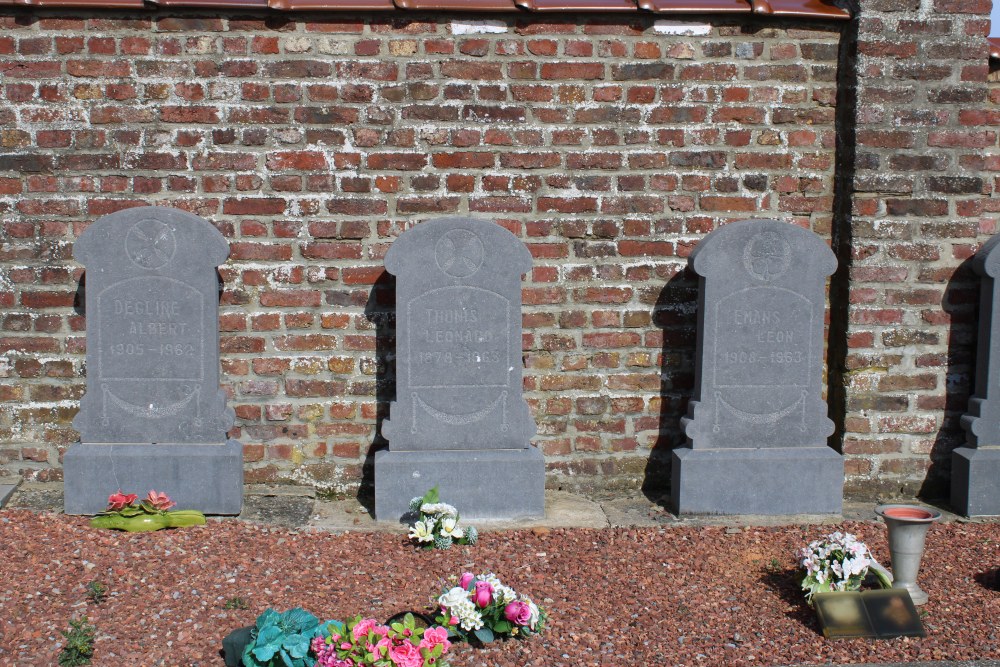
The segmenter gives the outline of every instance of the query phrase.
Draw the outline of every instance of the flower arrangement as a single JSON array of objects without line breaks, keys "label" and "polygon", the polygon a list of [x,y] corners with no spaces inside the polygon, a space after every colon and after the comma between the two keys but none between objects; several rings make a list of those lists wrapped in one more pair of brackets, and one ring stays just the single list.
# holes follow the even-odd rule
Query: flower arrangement
[{"label": "flower arrangement", "polygon": [[453,543],[472,545],[478,541],[478,530],[473,526],[461,526],[459,519],[459,512],[455,507],[440,501],[438,487],[434,486],[422,497],[415,497],[410,501],[409,508],[411,512],[419,513],[419,519],[410,527],[409,538],[418,545],[426,549],[449,549]]},{"label": "flower arrangement", "polygon": [[345,624],[337,621],[331,621],[323,626],[323,635],[312,640],[311,648],[317,658],[316,667],[356,667],[366,665],[381,667],[445,667],[439,659],[452,646],[448,639],[448,630],[442,627],[431,627],[426,629],[418,627],[412,614],[407,613],[402,622],[384,625],[371,618],[363,618],[359,615]]},{"label": "flower arrangement", "polygon": [[137,494],[125,494],[119,489],[116,493],[109,495],[107,508],[91,519],[89,524],[93,527],[122,530],[133,532],[152,531],[168,527],[182,527],[198,525],[204,525],[206,521],[203,513],[195,510],[182,510],[168,511],[176,505],[167,494],[150,490],[146,497],[139,502]]},{"label": "flower arrangement", "polygon": [[800,563],[805,572],[801,585],[806,592],[806,600],[811,606],[813,594],[821,592],[840,591],[858,591],[862,583],[871,568],[874,571],[882,587],[887,588],[891,586],[891,581],[887,578],[885,569],[878,565],[867,546],[850,533],[842,533],[838,531],[828,535],[825,539],[814,541],[799,551]]},{"label": "flower arrangement", "polygon": [[449,636],[467,640],[473,638],[485,644],[499,637],[511,637],[524,638],[542,632],[548,615],[527,596],[517,594],[513,589],[503,584],[494,573],[485,573],[477,576],[465,571],[460,577],[457,585],[445,590],[434,602],[441,612],[434,620],[449,629]]}]

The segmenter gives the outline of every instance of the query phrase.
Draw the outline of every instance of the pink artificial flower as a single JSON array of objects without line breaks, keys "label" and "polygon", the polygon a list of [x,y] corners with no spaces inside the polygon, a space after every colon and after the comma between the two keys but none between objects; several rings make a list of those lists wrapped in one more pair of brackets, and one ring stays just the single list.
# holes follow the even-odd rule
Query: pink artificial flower
[{"label": "pink artificial flower", "polygon": [[370,652],[377,655],[380,653],[380,649],[385,648],[387,652],[391,649],[392,645],[392,640],[388,637],[384,637],[378,641],[375,646]]},{"label": "pink artificial flower", "polygon": [[447,652],[451,645],[447,638],[448,636],[448,630],[443,627],[430,627],[424,633],[423,638],[418,646],[422,648],[432,649],[439,644],[443,647],[442,651]]},{"label": "pink artificial flower", "polygon": [[493,586],[489,582],[483,581],[477,581],[475,585],[475,590],[472,594],[473,601],[480,608],[484,608],[489,605],[492,600]]},{"label": "pink artificial flower", "polygon": [[116,493],[110,495],[108,499],[108,511],[118,511],[127,506],[130,506],[137,498],[137,494],[125,494],[124,495],[120,488]]},{"label": "pink artificial flower", "polygon": [[154,490],[152,489],[144,500],[148,501],[153,508],[160,511],[166,511],[175,506],[177,504],[172,501],[166,493],[159,493]]},{"label": "pink artificial flower", "polygon": [[352,630],[352,634],[355,640],[359,640],[369,634],[379,623],[373,618],[366,618],[357,623]]},{"label": "pink artificial flower", "polygon": [[389,651],[389,657],[392,662],[400,667],[423,667],[423,658],[418,648],[408,641],[395,646],[391,647]]},{"label": "pink artificial flower", "polygon": [[461,588],[468,590],[470,583],[474,580],[474,576],[471,572],[466,572],[461,575],[460,584]]},{"label": "pink artificial flower", "polygon": [[384,637],[389,634],[390,630],[389,626],[383,625],[377,625],[371,630],[376,636]]},{"label": "pink artificial flower", "polygon": [[505,608],[504,611],[505,618],[512,623],[523,626],[527,625],[531,618],[531,610],[527,603],[519,600],[511,601]]},{"label": "pink artificial flower", "polygon": [[460,619],[456,616],[451,616],[449,620],[449,625],[458,625],[460,621]]}]

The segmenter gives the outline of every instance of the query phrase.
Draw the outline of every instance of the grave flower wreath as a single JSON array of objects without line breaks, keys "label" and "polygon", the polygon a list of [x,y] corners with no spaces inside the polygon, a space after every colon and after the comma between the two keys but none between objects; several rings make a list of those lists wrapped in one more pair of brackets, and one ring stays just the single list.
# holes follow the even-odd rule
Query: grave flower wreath
[{"label": "grave flower wreath", "polygon": [[860,589],[865,578],[870,570],[874,572],[881,588],[890,588],[892,583],[891,574],[875,560],[867,546],[851,533],[842,533],[837,531],[820,540],[815,540],[799,551],[800,565],[805,571],[801,582],[808,604],[812,605],[812,597],[815,593],[837,591],[856,591]]},{"label": "grave flower wreath", "polygon": [[458,580],[457,585],[444,590],[435,602],[440,611],[434,620],[449,629],[449,637],[456,637],[467,641],[475,640],[486,644],[498,637],[526,638],[543,631],[548,615],[528,597],[503,584],[494,573],[473,574],[465,571]]},{"label": "grave flower wreath", "polygon": [[[358,667],[369,665],[376,667],[448,667],[439,658],[449,650],[448,631],[441,627],[421,627],[409,612],[398,622],[379,623],[376,619],[357,616],[345,623],[333,620],[322,623],[312,614],[299,607],[280,613],[270,608],[259,616],[254,627],[249,629],[245,645],[238,653],[242,667]],[[227,651],[227,664],[238,664],[230,659]]]},{"label": "grave flower wreath", "polygon": [[460,515],[458,509],[440,500],[438,487],[434,486],[422,497],[414,497],[409,504],[410,512],[419,513],[419,518],[412,525],[409,532],[409,539],[426,550],[435,548],[448,549],[455,543],[465,545],[474,545],[478,540],[478,530],[473,526],[463,526],[460,522]]},{"label": "grave flower wreath", "polygon": [[170,527],[185,527],[206,524],[206,519],[202,512],[195,510],[169,510],[176,505],[167,494],[150,490],[146,497],[137,502],[138,494],[125,494],[119,489],[116,493],[109,495],[107,508],[93,517],[90,521],[91,527],[121,530],[129,532],[148,532]]}]

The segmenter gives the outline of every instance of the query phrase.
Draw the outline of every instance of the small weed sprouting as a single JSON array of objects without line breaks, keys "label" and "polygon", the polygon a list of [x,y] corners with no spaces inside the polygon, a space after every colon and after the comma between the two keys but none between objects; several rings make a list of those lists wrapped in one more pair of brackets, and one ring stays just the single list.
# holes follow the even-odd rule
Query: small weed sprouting
[{"label": "small weed sprouting", "polygon": [[234,597],[227,599],[224,605],[224,609],[231,610],[244,610],[249,607],[248,602],[244,599],[240,597]]},{"label": "small weed sprouting", "polygon": [[101,582],[96,580],[87,584],[86,589],[87,598],[96,604],[100,604],[107,599],[108,593],[108,588]]},{"label": "small weed sprouting", "polygon": [[766,568],[769,573],[779,573],[783,571],[782,565],[777,558],[772,558]]},{"label": "small weed sprouting", "polygon": [[81,619],[70,619],[70,630],[60,632],[67,640],[59,655],[57,664],[61,667],[76,667],[82,665],[90,665],[93,654],[93,643],[96,632],[96,628],[88,622],[88,618],[84,615]]}]

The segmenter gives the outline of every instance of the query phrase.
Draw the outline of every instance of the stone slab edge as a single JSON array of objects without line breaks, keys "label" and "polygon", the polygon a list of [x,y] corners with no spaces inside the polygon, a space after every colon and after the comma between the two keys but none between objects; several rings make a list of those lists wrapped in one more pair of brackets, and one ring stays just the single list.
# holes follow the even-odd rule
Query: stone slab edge
[{"label": "stone slab edge", "polygon": [[545,478],[544,457],[538,449],[532,447],[524,449],[408,451],[381,450],[375,454],[375,518],[380,521],[399,521],[408,510],[409,500],[438,485],[442,500],[459,508],[463,518],[469,520],[500,519],[523,519],[543,517],[545,509],[544,486]]},{"label": "stone slab edge", "polygon": [[674,449],[672,459],[671,511],[680,516],[695,514],[716,515],[803,515],[842,514],[844,469],[842,457],[832,449],[824,446],[803,448],[719,449]]},{"label": "stone slab edge", "polygon": [[955,449],[952,454],[951,505],[954,511],[964,516],[1000,516],[1000,447],[981,447],[975,448],[961,447]]},{"label": "stone slab edge", "polygon": [[143,495],[151,489],[168,493],[178,504],[176,509],[196,509],[208,514],[235,515],[241,512],[243,491],[243,467],[242,446],[238,441],[231,440],[223,444],[106,444],[76,443],[69,448],[64,458],[64,513],[69,514],[94,514],[106,508],[108,495],[118,489]]},{"label": "stone slab edge", "polygon": [[19,478],[10,478],[4,477],[0,479],[0,508],[4,507],[13,495],[16,490],[23,480]]}]

